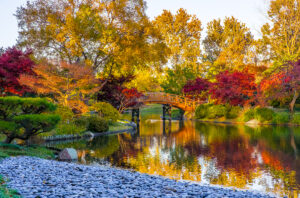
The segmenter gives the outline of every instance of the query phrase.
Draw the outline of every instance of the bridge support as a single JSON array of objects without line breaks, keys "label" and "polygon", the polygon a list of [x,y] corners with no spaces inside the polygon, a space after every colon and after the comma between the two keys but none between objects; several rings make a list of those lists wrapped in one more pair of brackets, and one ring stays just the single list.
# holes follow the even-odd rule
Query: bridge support
[{"label": "bridge support", "polygon": [[180,115],[179,119],[180,121],[184,120],[184,115],[185,111],[181,109],[179,109]]},{"label": "bridge support", "polygon": [[161,119],[166,120],[166,116],[168,116],[168,118],[171,122],[172,117],[171,116],[171,105],[167,104],[163,104],[163,118]]},{"label": "bridge support", "polygon": [[141,121],[140,120],[139,118],[140,112],[139,108],[135,108],[137,109],[132,109],[132,121],[133,123],[135,121],[135,117],[137,122]]}]

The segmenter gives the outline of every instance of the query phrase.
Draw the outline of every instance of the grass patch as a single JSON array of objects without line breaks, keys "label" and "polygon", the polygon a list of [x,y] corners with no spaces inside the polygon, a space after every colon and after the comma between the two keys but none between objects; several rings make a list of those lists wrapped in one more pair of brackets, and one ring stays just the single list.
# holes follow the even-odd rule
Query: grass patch
[{"label": "grass patch", "polygon": [[6,144],[0,143],[0,158],[3,158],[11,156],[30,156],[42,158],[47,159],[53,159],[55,156],[54,151],[48,149],[44,147],[36,146],[22,146],[11,144]]},{"label": "grass patch", "polygon": [[162,105],[158,104],[154,104],[152,105],[148,105],[144,108],[141,109],[141,115],[142,117],[150,115],[157,114],[162,115]]},{"label": "grass patch", "polygon": [[109,125],[109,131],[117,131],[122,130],[129,129],[132,127],[126,126],[122,123],[116,122]]}]

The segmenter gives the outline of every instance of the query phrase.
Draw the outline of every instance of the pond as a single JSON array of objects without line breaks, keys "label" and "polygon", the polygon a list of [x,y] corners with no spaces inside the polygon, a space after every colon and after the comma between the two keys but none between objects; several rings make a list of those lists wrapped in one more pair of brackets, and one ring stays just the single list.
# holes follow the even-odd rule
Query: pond
[{"label": "pond", "polygon": [[135,133],[127,133],[116,135],[99,137],[90,141],[83,140],[75,142],[55,144],[59,148],[73,147],[78,150],[81,159],[80,163],[93,164],[99,164],[108,163],[114,166],[131,169],[144,173],[159,175],[178,180],[182,179],[194,181],[206,184],[211,184],[237,188],[242,189],[252,189],[264,192],[269,192],[274,193],[280,196],[298,197],[300,194],[300,128],[292,128],[281,126],[269,126],[253,127],[242,125],[211,124],[194,121],[187,121],[181,122],[177,121],[167,122],[163,123],[159,115],[154,115],[147,117],[143,117],[140,123],[139,131]]}]

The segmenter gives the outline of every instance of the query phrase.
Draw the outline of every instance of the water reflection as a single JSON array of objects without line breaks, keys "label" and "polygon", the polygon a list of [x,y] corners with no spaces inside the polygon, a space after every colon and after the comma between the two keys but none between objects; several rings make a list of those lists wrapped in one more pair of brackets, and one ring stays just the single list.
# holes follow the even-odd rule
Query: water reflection
[{"label": "water reflection", "polygon": [[73,147],[84,153],[84,161],[91,163],[95,161],[107,161],[113,165],[133,169],[143,173],[155,174],[164,176],[175,179],[182,179],[246,189],[254,189],[266,192],[272,192],[281,196],[286,195],[290,197],[298,197],[300,186],[300,165],[298,148],[300,148],[300,128],[295,128],[268,126],[254,128],[241,125],[228,125],[212,124],[188,121],[183,124],[177,121],[171,123],[153,119],[148,119],[141,122],[139,132],[134,134],[125,134],[110,136],[100,137],[89,142],[84,141],[57,145],[60,147]]}]

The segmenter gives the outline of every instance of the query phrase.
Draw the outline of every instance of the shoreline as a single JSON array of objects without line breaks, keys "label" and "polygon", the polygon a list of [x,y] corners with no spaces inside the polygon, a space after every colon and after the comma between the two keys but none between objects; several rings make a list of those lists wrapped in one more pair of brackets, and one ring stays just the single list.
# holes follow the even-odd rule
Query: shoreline
[{"label": "shoreline", "polygon": [[103,166],[91,166],[65,162],[61,162],[53,160],[47,160],[34,157],[10,157],[0,161],[1,168],[0,174],[10,180],[7,183],[8,187],[15,189],[24,197],[34,197],[38,196],[43,197],[227,197],[275,197],[274,195],[248,190],[238,190],[210,185],[203,185],[187,181],[178,181],[158,176],[154,176],[118,168]]}]

